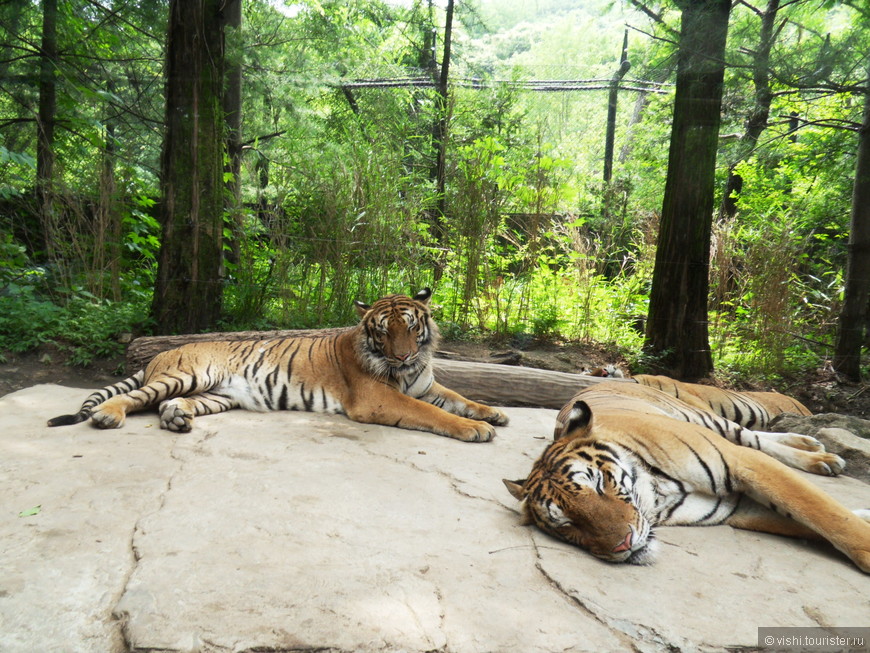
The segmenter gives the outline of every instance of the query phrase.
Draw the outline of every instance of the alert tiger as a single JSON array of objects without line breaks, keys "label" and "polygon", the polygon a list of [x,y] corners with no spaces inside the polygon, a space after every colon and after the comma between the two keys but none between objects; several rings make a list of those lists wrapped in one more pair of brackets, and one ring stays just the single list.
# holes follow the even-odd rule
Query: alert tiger
[{"label": "alert tiger", "polygon": [[191,431],[194,418],[238,408],[260,411],[299,410],[343,414],[355,421],[426,431],[468,442],[490,441],[495,435],[494,425],[506,425],[509,419],[501,410],[469,400],[435,382],[432,361],[440,335],[430,311],[431,291],[427,288],[412,296],[388,295],[370,305],[354,302],[361,321],[354,327],[327,333],[280,339],[201,342],[187,344],[158,354],[147,366],[126,380],[90,394],[76,414],[56,417],[48,421],[49,426],[72,424],[90,419],[99,428],[121,428],[127,414],[158,405],[161,428],[178,432]]},{"label": "alert tiger", "polygon": [[[802,538],[825,539],[849,557],[862,571],[870,573],[870,510],[851,511],[786,465],[818,474],[835,475],[844,468],[843,460],[825,451],[817,440],[800,434],[755,432],[710,410],[710,405],[733,415],[735,406],[721,404],[722,395],[714,388],[657,379],[669,392],[642,383],[604,382],[577,393],[558,414],[553,443],[546,448],[525,480],[503,481],[513,496],[522,502],[523,521],[610,562],[652,563],[656,552],[655,526],[664,525],[705,525],[728,524],[734,527]],[[739,412],[745,416],[782,413],[785,408],[800,411],[801,405],[775,393],[755,395],[741,394]]]}]

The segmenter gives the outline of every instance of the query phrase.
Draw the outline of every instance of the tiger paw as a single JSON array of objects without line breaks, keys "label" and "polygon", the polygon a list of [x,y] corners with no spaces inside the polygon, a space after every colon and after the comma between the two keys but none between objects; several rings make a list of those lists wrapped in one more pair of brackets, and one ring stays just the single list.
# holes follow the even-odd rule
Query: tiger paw
[{"label": "tiger paw", "polygon": [[125,421],[125,416],[124,412],[105,408],[98,408],[92,413],[91,418],[93,424],[99,428],[103,429],[118,428],[122,427]]},{"label": "tiger paw", "polygon": [[825,450],[823,443],[814,437],[796,433],[784,433],[782,443],[797,449],[812,452],[824,452]]},{"label": "tiger paw", "polygon": [[467,442],[489,442],[495,437],[496,433],[492,425],[486,422],[468,419],[462,419],[462,423],[459,428],[448,434],[450,437]]},{"label": "tiger paw", "polygon": [[482,419],[490,424],[498,426],[506,426],[509,422],[509,417],[504,412],[497,408],[489,407],[489,412],[480,419]]},{"label": "tiger paw", "polygon": [[834,454],[828,453],[820,453],[815,455],[816,460],[809,467],[806,471],[820,475],[831,476],[837,476],[842,472],[846,465],[845,461],[840,457]]},{"label": "tiger paw", "polygon": [[478,404],[471,401],[467,407],[469,409],[464,413],[466,417],[476,420],[481,420],[493,425],[500,426],[508,425],[509,420],[508,416],[500,409],[483,404]]},{"label": "tiger paw", "polygon": [[185,433],[191,431],[194,414],[185,404],[183,399],[173,399],[162,403],[159,408],[160,420],[160,428],[174,432]]}]

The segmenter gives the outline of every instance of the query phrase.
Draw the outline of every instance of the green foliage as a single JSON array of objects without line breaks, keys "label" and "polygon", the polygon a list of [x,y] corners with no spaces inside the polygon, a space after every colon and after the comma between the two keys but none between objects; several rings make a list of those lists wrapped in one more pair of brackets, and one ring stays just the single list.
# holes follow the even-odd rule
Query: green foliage
[{"label": "green foliage", "polygon": [[41,297],[33,285],[10,285],[0,297],[0,351],[19,353],[33,350],[44,344],[50,343],[67,352],[69,364],[84,366],[89,364],[96,358],[116,357],[122,355],[125,347],[120,336],[131,333],[144,322],[147,307],[133,302],[114,303],[98,299],[81,290],[64,306]]},{"label": "green foliage", "polygon": [[[626,2],[490,0],[457,5],[449,95],[444,106],[432,87],[339,86],[355,80],[399,77],[432,78],[443,47],[443,8],[419,0],[409,3],[323,1],[284,4],[253,0],[244,3],[243,30],[229,36],[229,48],[245,67],[240,223],[226,222],[224,328],[317,327],[354,322],[353,300],[433,286],[442,330],[452,338],[472,333],[518,338],[576,339],[618,343],[639,370],[657,363],[644,358],[639,324],[646,314],[668,153],[673,87],[655,93],[619,92],[614,180],[601,183],[605,95],[600,91],[533,93],[522,84],[534,79],[607,79],[616,71],[625,24],[640,27],[629,35],[630,78],[672,83],[678,10],[666,2],[656,23]],[[8,63],[0,108],[6,118],[0,131],[0,350],[21,351],[51,342],[68,348],[77,364],[120,350],[117,334],[145,327],[162,231],[158,219],[158,177],[164,115],[161,74],[166,2],[122,2],[110,10],[83,0],[61,3],[58,29],[56,163],[49,212],[36,192],[36,128],[41,14],[39,3],[0,3],[0,46]],[[870,44],[867,26],[846,4],[799,1],[782,6],[770,62],[772,106],[763,136],[750,148],[739,136],[757,103],[752,66],[760,32],[759,15],[738,2],[732,14],[720,155],[720,189],[731,164],[743,179],[736,218],[717,224],[711,283],[711,342],[718,367],[733,374],[771,375],[820,365],[833,340],[842,287],[856,135],[849,129],[860,119],[863,58]],[[446,195],[436,196],[434,123],[447,116]],[[457,80],[479,79],[478,89]]]}]

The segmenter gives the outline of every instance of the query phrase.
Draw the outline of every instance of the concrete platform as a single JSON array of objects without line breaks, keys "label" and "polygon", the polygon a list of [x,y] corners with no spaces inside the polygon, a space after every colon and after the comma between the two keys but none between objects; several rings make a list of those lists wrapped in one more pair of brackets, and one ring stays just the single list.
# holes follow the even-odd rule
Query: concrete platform
[{"label": "concrete platform", "polygon": [[[156,414],[136,415],[121,430],[99,431],[86,424],[48,429],[45,419],[77,408],[88,391],[43,384],[0,398],[0,652],[9,653],[156,651],[374,651],[515,652],[658,650],[713,651],[756,646],[758,626],[870,626],[870,578],[828,546],[717,527],[660,529],[660,561],[649,567],[613,566],[519,524],[515,504],[500,479],[524,477],[551,435],[555,410],[509,408],[512,421],[491,444],[467,444],[429,434],[353,423],[341,417],[301,413],[260,414],[240,411],[199,419],[191,433],[177,436],[158,429]],[[853,479],[814,479],[851,508],[870,507],[870,487]]]}]

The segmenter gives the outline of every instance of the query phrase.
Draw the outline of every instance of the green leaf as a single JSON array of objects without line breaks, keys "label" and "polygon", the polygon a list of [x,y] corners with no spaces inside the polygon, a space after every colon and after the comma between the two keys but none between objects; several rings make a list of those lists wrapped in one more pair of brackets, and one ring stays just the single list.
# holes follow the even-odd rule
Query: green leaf
[{"label": "green leaf", "polygon": [[18,514],[19,518],[34,516],[41,512],[41,505],[39,505],[24,511],[22,511]]}]

